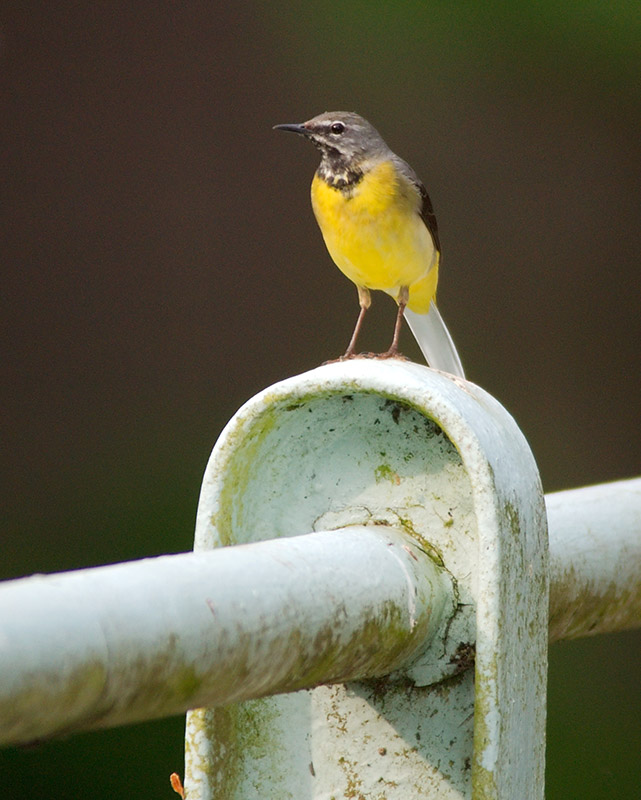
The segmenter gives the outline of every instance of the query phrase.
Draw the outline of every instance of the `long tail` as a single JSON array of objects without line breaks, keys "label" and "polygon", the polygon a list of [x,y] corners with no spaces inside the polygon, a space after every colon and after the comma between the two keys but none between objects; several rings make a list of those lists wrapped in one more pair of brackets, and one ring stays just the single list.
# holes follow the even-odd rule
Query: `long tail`
[{"label": "long tail", "polygon": [[462,378],[465,377],[463,368],[458,353],[447,328],[434,302],[432,302],[428,314],[418,314],[405,308],[404,315],[421,350],[429,365],[434,368]]}]

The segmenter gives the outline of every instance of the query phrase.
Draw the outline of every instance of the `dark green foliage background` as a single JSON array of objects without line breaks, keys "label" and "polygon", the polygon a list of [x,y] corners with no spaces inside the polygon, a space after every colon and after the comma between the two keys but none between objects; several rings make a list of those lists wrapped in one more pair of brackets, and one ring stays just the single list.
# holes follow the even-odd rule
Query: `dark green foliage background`
[{"label": "dark green foliage background", "polygon": [[[241,403],[268,384],[319,364],[344,350],[357,312],[356,292],[331,264],[312,218],[307,191],[317,156],[305,143],[271,132],[274,123],[301,121],[325,109],[358,110],[425,179],[437,213],[444,250],[439,301],[472,379],[488,389],[514,414],[533,447],[547,491],[637,475],[640,461],[638,402],[640,203],[641,18],[636,2],[594,0],[529,3],[364,2],[108,3],[8,2],[0,8],[1,189],[3,240],[1,355],[2,578],[61,570],[190,549],[200,477],[220,429]],[[551,654],[547,797],[562,800],[638,796],[641,745],[640,634],[628,633],[553,646]],[[0,752],[0,777],[6,798],[172,798],[167,775],[182,770],[182,720],[175,719]],[[392,302],[377,296],[361,343],[366,350],[387,348],[393,318]],[[414,358],[419,353],[408,336],[403,347]]]}]

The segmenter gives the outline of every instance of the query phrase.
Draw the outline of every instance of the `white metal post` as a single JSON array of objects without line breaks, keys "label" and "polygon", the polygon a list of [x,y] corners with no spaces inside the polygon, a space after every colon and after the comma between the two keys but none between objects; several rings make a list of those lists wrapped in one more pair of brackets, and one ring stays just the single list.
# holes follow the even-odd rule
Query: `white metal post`
[{"label": "white metal post", "polygon": [[190,714],[187,741],[188,799],[208,797],[383,798],[540,798],[542,794],[545,631],[555,640],[641,626],[641,478],[562,492],[545,497],[550,531],[550,609],[546,617],[544,530],[537,475],[529,452],[509,415],[480,389],[408,364],[358,362],[328,367],[273,387],[249,403],[232,421],[214,450],[203,487],[197,534],[199,551],[61,574],[31,577],[0,584],[0,744],[25,743],[63,734],[167,716],[198,706],[218,707]]},{"label": "white metal post", "polygon": [[358,360],[326,366],[273,386],[246,404],[229,423],[212,453],[203,484],[197,522],[196,550],[204,550],[256,540],[295,536],[307,530],[386,525],[410,535],[450,573],[457,596],[456,610],[443,630],[422,654],[385,679],[333,685],[228,706],[191,711],[187,719],[185,788],[187,800],[360,797],[376,800],[472,798],[476,800],[538,800],[543,797],[548,594],[547,548],[544,506],[537,470],[525,440],[510,415],[482,389],[410,363]]}]

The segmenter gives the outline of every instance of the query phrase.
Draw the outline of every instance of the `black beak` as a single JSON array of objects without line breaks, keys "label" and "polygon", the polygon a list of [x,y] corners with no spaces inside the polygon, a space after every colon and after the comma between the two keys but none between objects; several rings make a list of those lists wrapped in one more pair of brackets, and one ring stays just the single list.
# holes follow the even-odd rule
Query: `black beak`
[{"label": "black beak", "polygon": [[280,124],[274,126],[273,129],[278,130],[282,130],[304,135],[310,132],[305,128],[304,124]]}]

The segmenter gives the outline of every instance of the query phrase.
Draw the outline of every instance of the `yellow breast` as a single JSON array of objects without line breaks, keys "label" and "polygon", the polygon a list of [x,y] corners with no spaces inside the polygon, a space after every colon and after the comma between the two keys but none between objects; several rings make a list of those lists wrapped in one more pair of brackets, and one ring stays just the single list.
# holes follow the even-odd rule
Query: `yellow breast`
[{"label": "yellow breast", "polygon": [[363,178],[346,193],[329,185],[315,174],[311,192],[313,209],[331,257],[342,272],[357,285],[376,290],[381,290],[397,298],[402,286],[408,286],[410,290],[408,307],[418,313],[426,313],[435,294],[438,270],[438,256],[431,235],[420,216],[420,197],[414,186],[396,170],[392,162],[382,162],[366,172]]}]

